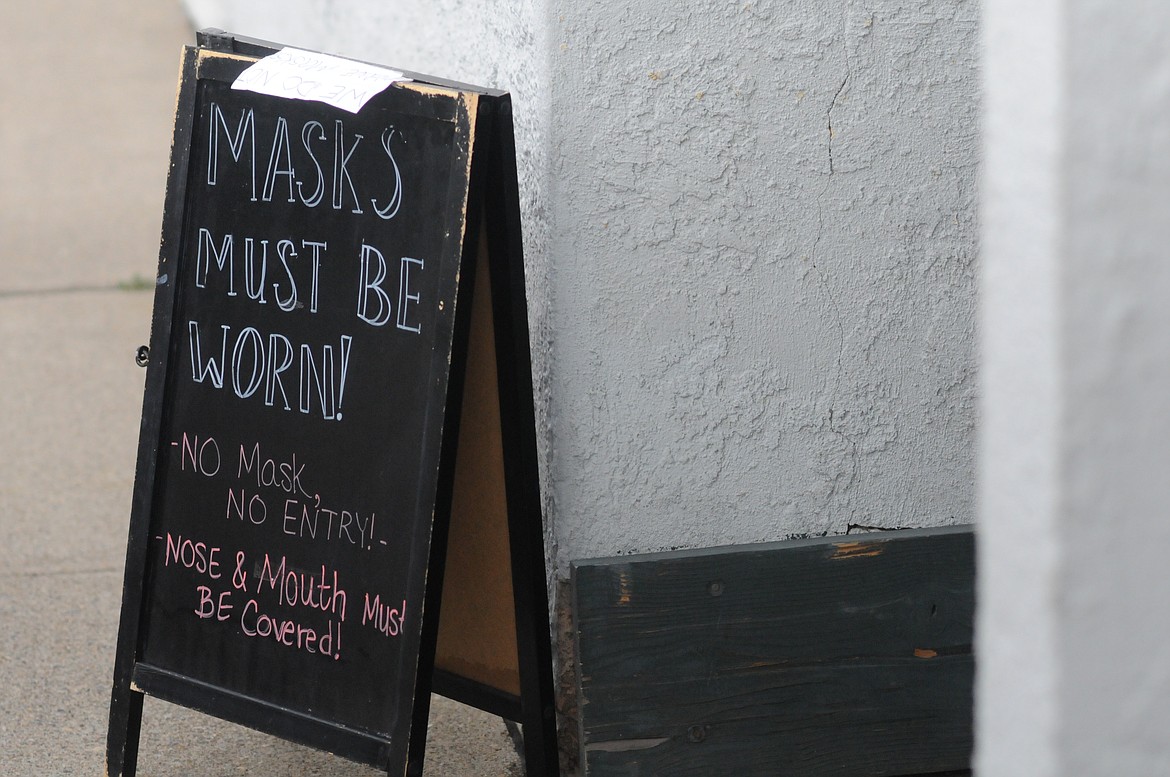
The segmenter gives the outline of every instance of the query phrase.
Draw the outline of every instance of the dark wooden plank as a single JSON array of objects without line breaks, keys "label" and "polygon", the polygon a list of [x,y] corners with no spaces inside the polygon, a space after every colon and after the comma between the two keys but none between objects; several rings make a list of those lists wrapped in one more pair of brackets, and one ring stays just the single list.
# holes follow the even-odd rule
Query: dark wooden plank
[{"label": "dark wooden plank", "polygon": [[898,532],[578,562],[573,571],[582,707],[583,759],[590,775],[712,774],[925,775],[968,769],[972,742],[974,539],[970,527]]}]

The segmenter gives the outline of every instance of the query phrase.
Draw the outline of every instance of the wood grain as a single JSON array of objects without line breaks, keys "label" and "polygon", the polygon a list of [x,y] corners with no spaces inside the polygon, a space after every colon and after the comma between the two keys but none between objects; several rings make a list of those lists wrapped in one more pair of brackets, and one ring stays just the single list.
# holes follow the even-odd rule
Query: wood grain
[{"label": "wood grain", "polygon": [[971,527],[893,532],[579,562],[573,572],[582,708],[583,759],[589,775],[783,775],[857,777],[962,773],[969,768],[972,745],[973,684],[974,538]]}]

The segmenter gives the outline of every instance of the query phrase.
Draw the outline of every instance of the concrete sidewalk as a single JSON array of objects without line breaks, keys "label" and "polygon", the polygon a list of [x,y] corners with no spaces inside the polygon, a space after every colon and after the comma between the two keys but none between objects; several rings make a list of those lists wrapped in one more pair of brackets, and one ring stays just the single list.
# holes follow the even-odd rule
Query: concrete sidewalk
[{"label": "concrete sidewalk", "polygon": [[[12,4],[0,29],[5,66],[0,74],[0,479],[0,775],[102,775],[128,518],[144,375],[133,359],[136,346],[148,342],[155,266],[180,46],[195,39],[176,2],[134,3],[125,0],[96,4],[49,0]],[[379,772],[149,698],[145,707],[139,765],[141,775],[196,777],[244,774],[373,775]],[[519,775],[515,750],[501,720],[438,698],[433,705],[427,774],[461,777]]]}]

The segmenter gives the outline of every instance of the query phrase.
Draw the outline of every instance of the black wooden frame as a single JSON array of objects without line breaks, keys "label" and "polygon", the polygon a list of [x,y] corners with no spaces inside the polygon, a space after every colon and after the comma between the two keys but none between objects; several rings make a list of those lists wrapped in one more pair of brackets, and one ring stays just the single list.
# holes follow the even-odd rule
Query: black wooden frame
[{"label": "black wooden frame", "polygon": [[[524,760],[529,777],[555,777],[559,774],[541,504],[540,499],[519,199],[510,95],[503,93],[409,72],[414,81],[477,93],[478,97],[467,214],[448,391],[446,420],[443,427],[434,520],[406,773],[422,775],[430,691],[520,723],[524,733]],[[496,351],[521,695],[516,696],[434,667],[439,612],[470,319],[470,307],[480,230],[486,230]],[[384,739],[141,663],[145,573],[168,368],[169,345],[177,297],[177,284],[159,284],[152,323],[151,363],[146,382],[138,453],[139,467],[133,497],[107,745],[107,775],[132,777],[136,773],[143,701],[146,693],[290,740],[387,770],[393,757]],[[197,48],[185,51],[180,84],[160,254],[160,274],[164,273],[181,237],[195,106]],[[199,48],[260,58],[279,50],[273,43],[205,29],[196,36]]]}]

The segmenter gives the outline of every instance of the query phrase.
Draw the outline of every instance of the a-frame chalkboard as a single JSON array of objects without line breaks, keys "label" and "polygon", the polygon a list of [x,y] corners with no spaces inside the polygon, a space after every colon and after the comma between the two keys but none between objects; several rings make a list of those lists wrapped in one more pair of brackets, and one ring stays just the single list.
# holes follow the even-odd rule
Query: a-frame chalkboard
[{"label": "a-frame chalkboard", "polygon": [[269,44],[208,29],[184,52],[164,217],[110,717],[107,775],[134,775],[144,693],[400,774],[421,774],[431,690],[522,723],[528,775],[558,774],[547,601],[514,141],[508,94],[416,75],[379,92],[357,112],[231,88],[244,69],[278,49]]}]

